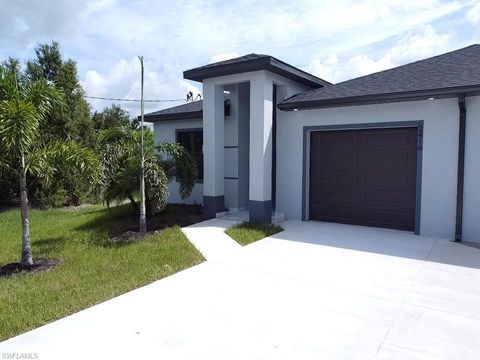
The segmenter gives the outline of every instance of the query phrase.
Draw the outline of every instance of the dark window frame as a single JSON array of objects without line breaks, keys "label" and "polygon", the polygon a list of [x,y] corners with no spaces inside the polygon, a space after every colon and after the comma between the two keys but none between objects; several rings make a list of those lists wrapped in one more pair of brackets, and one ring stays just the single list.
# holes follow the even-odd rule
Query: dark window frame
[{"label": "dark window frame", "polygon": [[[201,184],[203,184],[204,177],[203,170],[203,128],[178,128],[180,129],[175,129],[175,139],[176,143],[181,144],[179,145],[185,146],[181,143],[180,138],[181,134],[186,133],[201,133],[202,144],[201,149],[201,160],[202,158],[201,164],[197,164],[200,170],[201,167],[201,171],[202,177],[197,177],[196,183]],[[178,181],[180,180],[178,175],[177,174],[176,179]],[[195,153],[191,155],[195,157]],[[189,150],[188,148],[187,151]]]}]

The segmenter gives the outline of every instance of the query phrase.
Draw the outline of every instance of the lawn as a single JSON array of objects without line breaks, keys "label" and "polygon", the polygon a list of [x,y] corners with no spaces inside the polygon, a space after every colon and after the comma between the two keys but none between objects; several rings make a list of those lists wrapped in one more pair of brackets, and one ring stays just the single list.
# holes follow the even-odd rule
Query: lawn
[{"label": "lawn", "polygon": [[[112,245],[107,241],[109,237],[129,229],[136,229],[138,217],[127,204],[109,209],[101,206],[90,206],[75,210],[59,209],[43,211],[39,210],[31,211],[31,234],[34,257],[59,258],[63,259],[63,264],[47,272],[0,278],[0,341],[73,313],[90,306],[152,282],[204,261],[202,255],[190,244],[177,225],[133,243],[121,245]],[[20,215],[18,210],[0,212],[0,266],[7,263],[19,261],[21,233]],[[149,229],[158,229],[174,224],[182,226],[202,220],[199,208],[178,205],[169,207],[161,213],[149,219]]]},{"label": "lawn", "polygon": [[226,233],[240,244],[242,245],[246,245],[269,236],[277,233],[283,231],[283,228],[278,225],[272,224],[261,224],[249,222],[243,222],[243,223],[236,225],[225,230]]}]

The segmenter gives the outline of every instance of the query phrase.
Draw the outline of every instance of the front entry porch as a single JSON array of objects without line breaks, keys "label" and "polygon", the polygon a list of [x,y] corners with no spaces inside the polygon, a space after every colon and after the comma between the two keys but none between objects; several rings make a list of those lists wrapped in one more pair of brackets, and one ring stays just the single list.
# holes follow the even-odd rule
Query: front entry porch
[{"label": "front entry porch", "polygon": [[[205,214],[209,217],[225,216],[262,223],[270,223],[284,217],[273,214],[272,202],[272,178],[273,142],[272,131],[276,99],[273,92],[276,86],[265,71],[260,71],[204,80],[204,101],[203,105],[204,123],[204,193],[203,204]],[[224,107],[226,101],[229,107]]]}]

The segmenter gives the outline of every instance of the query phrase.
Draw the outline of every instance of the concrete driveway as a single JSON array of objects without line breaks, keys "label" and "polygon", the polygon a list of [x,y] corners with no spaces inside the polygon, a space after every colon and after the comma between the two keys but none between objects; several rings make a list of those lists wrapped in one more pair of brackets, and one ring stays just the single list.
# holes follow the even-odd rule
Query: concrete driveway
[{"label": "concrete driveway", "polygon": [[237,247],[220,235],[229,222],[222,220],[211,220],[185,230],[187,235],[201,239],[199,248],[214,255],[207,262],[0,344],[0,353],[37,353],[39,359],[120,359],[127,358],[152,359],[399,359],[477,359],[480,353],[480,250],[474,247],[433,238],[420,237],[404,232],[324,223],[287,221],[283,223],[284,232],[245,247]]}]

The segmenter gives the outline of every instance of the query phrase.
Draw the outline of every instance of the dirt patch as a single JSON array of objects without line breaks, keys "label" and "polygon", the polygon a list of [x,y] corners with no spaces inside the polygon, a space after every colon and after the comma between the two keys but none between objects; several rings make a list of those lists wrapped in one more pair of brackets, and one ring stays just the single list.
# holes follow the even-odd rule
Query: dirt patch
[{"label": "dirt patch", "polygon": [[146,237],[160,233],[161,231],[151,231],[147,232],[144,234],[139,233],[139,232],[128,230],[114,237],[108,239],[109,244],[126,244],[135,242],[141,240]]},{"label": "dirt patch", "polygon": [[6,264],[0,267],[0,277],[9,277],[23,274],[45,272],[43,271],[48,271],[57,266],[63,263],[63,259],[53,258],[35,258],[32,265],[25,266],[19,263],[12,263]]}]

